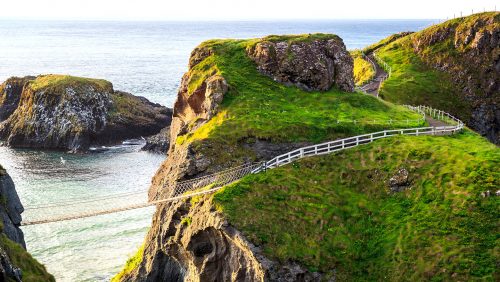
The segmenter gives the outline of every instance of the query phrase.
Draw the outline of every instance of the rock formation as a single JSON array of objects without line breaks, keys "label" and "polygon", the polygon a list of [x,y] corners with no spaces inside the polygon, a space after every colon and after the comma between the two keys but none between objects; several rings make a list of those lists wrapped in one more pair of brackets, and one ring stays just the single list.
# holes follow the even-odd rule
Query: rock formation
[{"label": "rock formation", "polygon": [[170,126],[163,129],[157,134],[146,138],[146,143],[142,149],[142,150],[157,153],[167,153],[168,150],[170,145]]},{"label": "rock formation", "polygon": [[[316,281],[321,278],[321,274],[310,272],[305,268],[292,262],[279,262],[266,258],[258,247],[253,245],[237,230],[226,221],[223,214],[217,211],[212,202],[212,195],[207,195],[195,202],[189,201],[160,205],[153,217],[153,223],[146,239],[141,263],[130,272],[120,276],[122,281]],[[201,82],[195,70],[198,65],[213,56],[217,51],[201,44],[192,52],[188,71],[183,77],[174,108],[172,123],[170,129],[170,146],[167,159],[162,165],[153,179],[149,194],[151,200],[169,197],[174,192],[169,188],[178,181],[208,174],[247,162],[267,159],[296,148],[303,146],[307,143],[273,143],[267,140],[242,140],[234,147],[228,146],[221,148],[206,138],[197,142],[176,142],[177,138],[191,135],[221,110],[223,100],[231,86],[223,76],[217,73],[210,73]],[[286,78],[304,88],[325,90],[333,85],[348,90],[353,89],[352,60],[339,39],[298,43],[296,51],[305,62],[307,57],[315,60],[326,59],[326,64],[317,67],[313,72],[322,72],[310,80],[305,79],[310,74],[305,65],[299,65],[297,71]],[[223,162],[218,161],[223,153],[231,154],[231,159]],[[196,88],[189,83],[197,79]],[[254,57],[255,49],[248,54]],[[238,156],[230,152],[239,151]]]},{"label": "rock formation", "polygon": [[113,90],[112,84],[104,80],[88,79],[68,76],[52,75],[43,75],[35,78],[31,77],[9,79],[0,86],[0,109],[5,109],[2,113],[0,127],[0,139],[5,139],[8,146],[67,150],[74,152],[86,151],[92,145],[104,145],[116,143],[125,139],[151,135],[158,133],[161,129],[170,124],[171,118],[171,111],[167,108],[150,102],[142,97],[137,97],[127,93]]},{"label": "rock formation", "polygon": [[3,233],[11,240],[18,243],[26,249],[26,245],[24,241],[24,236],[22,231],[19,227],[22,220],[21,213],[25,210],[21,203],[15,188],[14,183],[10,176],[5,172],[0,172],[0,198],[2,199],[3,205],[0,206],[0,214],[3,224]]},{"label": "rock formation", "polygon": [[[19,227],[22,220],[21,214],[24,210],[15,188],[14,182],[0,164],[0,215],[1,219],[0,242],[0,281],[22,281],[23,271],[29,272],[31,279],[41,279],[38,281],[54,281],[53,277],[47,273],[44,267],[33,259],[29,254],[26,254],[26,246],[23,233]],[[29,265],[30,269],[22,269],[20,268]],[[23,258],[23,263],[18,262],[19,258]]]},{"label": "rock formation", "polygon": [[334,36],[329,36],[322,39],[316,39],[309,41],[300,40],[296,41],[271,36],[263,39],[252,47],[248,49],[248,54],[257,64],[259,71],[274,78],[276,80],[283,83],[294,84],[306,90],[316,90],[325,91],[335,86],[341,90],[350,92],[354,91],[353,68],[353,61],[341,38]]}]

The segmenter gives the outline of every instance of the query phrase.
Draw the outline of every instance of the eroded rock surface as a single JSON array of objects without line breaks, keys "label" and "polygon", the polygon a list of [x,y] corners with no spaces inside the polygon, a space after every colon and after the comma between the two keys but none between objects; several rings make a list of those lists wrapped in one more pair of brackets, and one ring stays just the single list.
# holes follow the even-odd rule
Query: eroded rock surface
[{"label": "eroded rock surface", "polygon": [[21,223],[22,219],[21,215],[24,210],[23,206],[16,191],[14,183],[11,177],[0,167],[0,199],[2,199],[2,203],[0,205],[0,214],[3,224],[3,233],[11,240],[18,243],[26,249],[23,232],[19,227]]},{"label": "eroded rock surface", "polygon": [[140,266],[122,280],[125,281],[249,281],[320,281],[322,274],[311,272],[297,264],[292,262],[280,263],[267,259],[263,254],[261,249],[250,242],[237,230],[226,221],[223,215],[215,210],[211,196],[203,196],[195,202],[180,202],[161,208],[161,223],[155,220],[150,234],[159,234],[154,240],[147,239],[144,251],[145,256]]},{"label": "eroded rock surface", "polygon": [[259,71],[274,78],[276,80],[283,83],[296,85],[301,88],[307,90],[316,90],[325,91],[334,86],[344,91],[354,92],[353,61],[341,38],[335,37],[320,39],[314,39],[296,42],[288,40],[272,39],[270,37],[263,39],[252,47],[248,49],[248,54],[257,64]]},{"label": "eroded rock surface", "polygon": [[116,143],[126,139],[152,135],[158,133],[161,129],[170,124],[171,118],[171,112],[168,108],[150,102],[142,97],[137,97],[127,93],[113,90],[112,84],[102,80],[86,79],[67,76],[48,75],[34,78],[28,77],[21,79],[10,79],[2,85],[0,95],[7,98],[0,100],[0,108],[8,109],[5,113],[10,113],[0,125],[0,138],[5,139],[7,146],[67,150],[74,152],[87,151],[91,145],[104,145]]},{"label": "eroded rock surface", "polygon": [[[26,249],[23,232],[19,227],[22,219],[21,214],[24,210],[24,208],[20,201],[13,182],[11,178],[0,165],[0,199],[2,199],[0,206],[0,218],[2,221],[2,229],[0,232],[0,236],[5,236],[12,241],[17,243]],[[14,265],[6,252],[0,246],[0,280],[5,279],[7,282],[7,278],[12,279],[15,281],[22,281],[22,272],[18,267]]]}]

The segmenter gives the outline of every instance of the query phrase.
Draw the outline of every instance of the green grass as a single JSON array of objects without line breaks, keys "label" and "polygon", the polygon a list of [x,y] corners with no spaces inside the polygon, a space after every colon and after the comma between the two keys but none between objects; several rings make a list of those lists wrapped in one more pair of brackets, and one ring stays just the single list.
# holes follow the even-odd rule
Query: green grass
[{"label": "green grass", "polygon": [[[455,48],[455,41],[459,38],[463,41],[468,35],[469,30],[474,26],[480,26],[479,30],[498,30],[500,26],[500,13],[495,12],[477,14],[463,18],[453,19],[401,38],[389,37],[369,47],[364,51],[375,50],[379,57],[392,67],[392,75],[382,86],[380,96],[389,101],[396,103],[425,104],[450,112],[465,121],[470,120],[473,104],[466,101],[462,88],[466,86],[478,100],[484,99],[484,92],[481,85],[467,85],[465,80],[461,83],[454,82],[453,78],[450,73],[456,74],[463,73],[472,77],[473,81],[481,81],[483,70],[490,69],[493,61],[484,59],[482,63],[471,63],[470,54],[465,53],[470,46]],[[447,72],[437,70],[436,66],[449,66]]]},{"label": "green grass", "polygon": [[354,51],[356,52],[351,52],[351,54],[354,59],[354,70],[353,68],[355,84],[359,86],[363,85],[371,80],[375,75],[375,71],[371,63],[363,58],[360,51]]},{"label": "green grass", "polygon": [[[37,91],[43,89],[49,88],[51,89],[60,90],[64,88],[69,86],[78,87],[82,85],[87,85],[91,84],[101,89],[112,89],[112,84],[106,80],[77,77],[68,75],[52,75],[43,75],[39,76],[34,80],[29,82],[30,87],[33,91]],[[61,92],[59,91],[51,91],[52,95]]]},{"label": "green grass", "polygon": [[[499,260],[499,197],[481,198],[480,193],[486,190],[496,191],[500,184],[500,150],[475,133],[467,131],[455,136],[438,137],[426,136],[414,137],[402,136],[378,141],[332,155],[309,158],[287,166],[247,177],[235,184],[226,187],[214,196],[216,207],[224,213],[232,224],[254,243],[261,247],[267,256],[282,261],[297,261],[311,270],[331,273],[335,268],[338,281],[469,281],[473,280],[498,281],[496,265]],[[397,193],[390,192],[386,181],[402,166],[409,171],[411,183],[410,189]]]},{"label": "green grass", "polygon": [[[182,144],[186,142],[209,139],[214,143],[221,145],[235,144],[248,138],[257,138],[269,140],[273,142],[290,142],[307,141],[316,142],[368,132],[387,128],[387,125],[370,125],[363,123],[355,125],[337,124],[337,119],[379,120],[400,119],[418,119],[418,115],[403,108],[379,100],[370,96],[358,93],[347,93],[334,89],[324,92],[307,92],[293,86],[285,86],[258,72],[255,63],[246,55],[246,50],[256,43],[256,40],[211,40],[203,43],[200,47],[212,49],[213,54],[190,70],[190,77],[188,86],[190,93],[199,87],[203,81],[212,75],[222,75],[227,81],[229,85],[229,91],[225,96],[219,113],[213,118],[194,132],[178,138],[177,143]],[[289,40],[298,40],[294,36]],[[422,124],[412,124],[417,127]],[[284,40],[284,36],[278,40]]]},{"label": "green grass", "polygon": [[384,82],[379,95],[384,99],[395,103],[419,105],[430,105],[436,108],[450,112],[458,116],[464,120],[468,120],[471,114],[470,109],[466,102],[460,96],[459,91],[456,86],[452,83],[451,77],[447,74],[433,69],[425,64],[413,51],[410,42],[404,38],[393,43],[381,48],[377,52],[378,56],[390,66],[392,70],[391,77]]},{"label": "green grass", "polygon": [[14,265],[22,270],[22,280],[25,282],[55,281],[54,277],[48,273],[43,265],[38,262],[25,250],[18,244],[10,240],[2,233],[0,236],[0,246],[7,254]]},{"label": "green grass", "polygon": [[389,44],[395,41],[408,35],[407,33],[399,33],[388,36],[388,37],[383,39],[380,41],[369,46],[362,50],[366,54],[368,54],[375,51],[380,48]]},{"label": "green grass", "polygon": [[308,43],[317,40],[340,40],[340,39],[337,35],[331,34],[317,33],[313,33],[315,34],[310,34],[288,35],[270,35],[263,38],[264,41],[277,42],[281,42],[285,41],[291,44],[300,43]]},{"label": "green grass", "polygon": [[116,275],[111,279],[111,282],[116,282],[120,281],[126,276],[132,272],[136,267],[138,267],[141,262],[142,262],[144,249],[144,243],[138,250],[135,255],[129,258],[126,263],[123,269]]}]

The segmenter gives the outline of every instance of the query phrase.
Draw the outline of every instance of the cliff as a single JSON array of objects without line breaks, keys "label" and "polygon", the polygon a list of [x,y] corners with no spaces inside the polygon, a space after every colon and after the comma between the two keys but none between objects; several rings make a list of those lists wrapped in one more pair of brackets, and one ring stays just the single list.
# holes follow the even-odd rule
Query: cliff
[{"label": "cliff", "polygon": [[0,138],[5,139],[7,146],[67,150],[74,152],[86,151],[90,146],[111,144],[119,142],[125,139],[153,135],[169,124],[171,120],[171,113],[169,109],[153,103],[142,97],[137,97],[127,93],[114,90],[112,84],[104,80],[91,79],[58,75],[42,75],[37,77],[12,78],[3,83],[0,87],[0,107],[3,111],[0,121]]},{"label": "cliff", "polygon": [[[338,119],[363,119],[376,117],[380,119],[417,119],[421,116],[404,108],[387,103],[370,96],[341,90],[336,78],[346,83],[346,90],[352,90],[353,83],[352,68],[352,59],[346,59],[343,67],[336,67],[333,73],[328,66],[335,66],[336,58],[343,58],[348,53],[338,37],[330,35],[305,35],[245,40],[215,40],[204,42],[192,52],[189,62],[189,70],[183,77],[174,108],[173,120],[170,131],[170,147],[167,160],[163,163],[154,178],[150,191],[150,199],[169,197],[173,191],[163,188],[180,180],[204,175],[249,162],[263,160],[307,144],[388,127],[386,125],[363,122],[355,124],[338,123]],[[158,206],[143,246],[114,281],[252,281],[315,281],[332,278],[334,265],[327,271],[311,268],[292,260],[283,262],[266,252],[266,246],[255,244],[251,233],[241,232],[229,221],[225,212],[218,209],[212,194],[191,200]],[[269,60],[255,60],[256,47],[269,42],[281,46],[288,46],[292,51],[298,43],[302,51],[296,53],[318,60],[315,64],[327,57],[330,61],[325,61],[323,66],[310,70],[315,73],[314,80],[301,80],[307,76],[304,64],[295,64],[298,70],[287,72],[287,78],[278,78],[281,67],[267,72],[262,66]],[[335,40],[335,47],[327,50],[315,47],[320,46],[328,47],[328,40]],[[328,89],[314,88],[318,85],[331,85]]]},{"label": "cliff", "polygon": [[478,14],[463,18],[457,18],[412,34],[404,34],[389,38],[367,48],[366,52],[374,51],[392,67],[392,76],[384,83],[380,95],[387,100],[400,103],[421,104],[427,104],[450,112],[464,120],[469,126],[496,144],[500,144],[500,111],[499,107],[500,95],[500,13],[496,12]]},{"label": "cliff", "polygon": [[44,266],[39,263],[26,251],[26,247],[22,230],[19,227],[22,219],[21,214],[24,210],[16,191],[13,181],[0,164],[0,213],[1,217],[0,244],[0,281],[55,281],[53,277],[47,273]]}]

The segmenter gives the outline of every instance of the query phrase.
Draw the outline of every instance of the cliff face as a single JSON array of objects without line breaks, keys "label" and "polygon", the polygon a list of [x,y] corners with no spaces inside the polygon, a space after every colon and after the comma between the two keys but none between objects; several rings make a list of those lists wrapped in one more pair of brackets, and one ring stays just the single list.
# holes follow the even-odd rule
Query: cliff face
[{"label": "cliff face", "polygon": [[8,174],[4,172],[3,175],[0,171],[0,197],[4,204],[0,208],[0,214],[3,221],[3,233],[11,240],[17,243],[26,248],[24,240],[24,236],[22,231],[19,227],[22,219],[21,214],[24,210],[23,204],[22,205],[15,189],[14,182]]},{"label": "cliff face", "polygon": [[[295,263],[280,263],[266,258],[258,247],[254,246],[238,231],[227,222],[223,213],[217,211],[212,201],[213,196],[209,195],[194,200],[162,205],[157,207],[152,226],[146,238],[141,263],[132,270],[118,276],[123,281],[315,281],[322,275],[311,272]],[[223,102],[232,90],[231,95],[237,95],[239,89],[230,83],[217,64],[211,63],[221,58],[213,55],[220,51],[217,44],[200,45],[192,52],[188,72],[183,76],[174,110],[170,133],[170,147],[167,160],[163,163],[154,178],[149,194],[151,200],[170,196],[174,192],[165,187],[178,181],[204,175],[247,162],[271,158],[276,155],[307,144],[307,142],[274,142],[260,138],[243,137],[235,141],[221,140],[200,137],[196,134],[204,134],[209,123],[221,124],[224,118],[231,119]],[[346,74],[334,74],[340,70],[321,66],[319,76],[328,78],[320,85],[333,85],[336,77],[346,76],[348,87],[352,81],[352,60]],[[321,41],[312,41],[300,46],[306,50],[313,50]],[[234,55],[244,61],[249,59],[244,48],[237,47],[241,52]],[[249,128],[237,127],[234,131],[246,132]],[[256,70],[259,65],[251,64],[252,71]],[[250,107],[259,107],[253,103]],[[220,142],[226,142],[223,148]]]},{"label": "cliff face", "polygon": [[18,106],[20,100],[24,85],[29,81],[34,79],[34,77],[23,77],[25,78],[12,77],[0,85],[0,122],[5,120],[15,111]]},{"label": "cliff face", "polygon": [[0,86],[1,93],[0,107],[9,110],[5,112],[4,120],[0,125],[0,137],[6,140],[7,145],[14,147],[25,147],[68,150],[73,152],[80,151],[85,151],[92,145],[104,145],[118,142],[124,139],[151,135],[158,132],[170,122],[170,111],[166,108],[150,102],[144,98],[113,90],[111,83],[103,80],[87,79],[67,76],[51,75],[46,75],[34,78],[28,77],[21,79],[10,79]]},{"label": "cliff face", "polygon": [[0,164],[0,197],[1,201],[0,206],[1,228],[0,233],[0,281],[22,281],[23,278],[34,279],[29,281],[54,281],[54,278],[46,272],[45,267],[32,258],[26,251],[26,246],[23,233],[19,227],[22,220],[21,214],[24,210],[15,188],[14,182]]},{"label": "cliff face", "polygon": [[[500,144],[500,110],[499,106],[500,102],[500,13],[489,13],[481,15],[472,16],[461,21],[440,25],[428,31],[416,34],[412,39],[414,51],[428,64],[439,70],[449,73],[454,82],[459,88],[472,108],[472,114],[467,124],[496,144]],[[449,56],[444,56],[444,50],[438,50],[440,46],[448,47]]]}]

